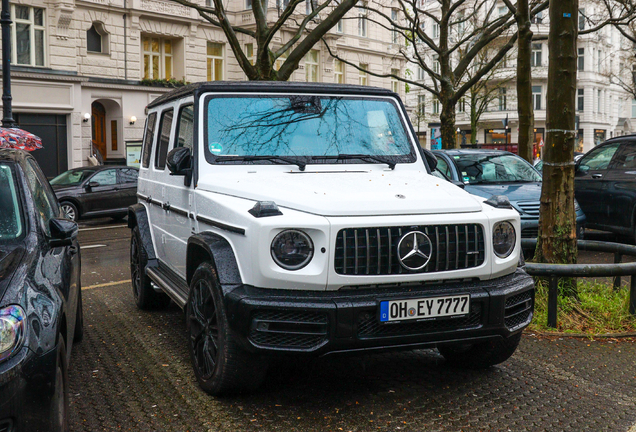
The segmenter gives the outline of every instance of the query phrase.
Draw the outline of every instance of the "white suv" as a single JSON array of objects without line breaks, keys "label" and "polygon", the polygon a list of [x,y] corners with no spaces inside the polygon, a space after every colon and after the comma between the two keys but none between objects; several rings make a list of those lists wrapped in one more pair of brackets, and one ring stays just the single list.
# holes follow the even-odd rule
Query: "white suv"
[{"label": "white suv", "polygon": [[436,158],[420,147],[399,96],[387,90],[369,87],[294,83],[228,82],[192,84],[161,97],[149,105],[138,186],[138,203],[130,208],[132,286],[136,303],[141,309],[164,305],[171,299],[186,311],[190,353],[198,382],[204,390],[215,395],[257,387],[266,372],[268,358],[281,353],[301,356],[392,349],[437,348],[451,364],[480,368],[503,362],[516,350],[523,329],[533,317],[534,281],[524,272],[520,246],[520,218],[504,197],[478,198],[431,174]]}]

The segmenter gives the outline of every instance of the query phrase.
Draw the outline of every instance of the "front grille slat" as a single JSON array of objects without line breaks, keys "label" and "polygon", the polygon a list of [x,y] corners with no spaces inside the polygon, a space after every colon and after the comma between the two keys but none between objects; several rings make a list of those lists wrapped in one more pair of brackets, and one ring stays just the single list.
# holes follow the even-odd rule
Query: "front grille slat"
[{"label": "front grille slat", "polygon": [[[485,247],[484,230],[482,226],[477,224],[450,224],[442,225],[387,227],[351,228],[342,229],[337,233],[334,263],[336,273],[346,275],[385,275],[423,273],[458,270],[477,267],[483,264],[485,257]],[[415,271],[408,270],[399,263],[397,247],[403,235],[412,231],[419,231],[425,233],[431,241],[431,255],[428,264],[422,269]]]}]

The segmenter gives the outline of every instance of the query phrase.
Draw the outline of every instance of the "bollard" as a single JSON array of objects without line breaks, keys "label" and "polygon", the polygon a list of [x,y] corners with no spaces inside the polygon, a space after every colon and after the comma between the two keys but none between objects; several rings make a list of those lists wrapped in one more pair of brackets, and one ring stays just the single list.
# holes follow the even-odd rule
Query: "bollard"
[{"label": "bollard", "polygon": [[557,312],[558,290],[558,277],[550,277],[549,280],[548,306],[548,327],[557,328]]},{"label": "bollard", "polygon": [[[621,286],[622,280],[621,281],[621,276],[615,276],[614,281],[614,288],[615,290],[619,290]],[[614,263],[616,264],[621,263],[623,254],[616,252],[614,255]]]}]

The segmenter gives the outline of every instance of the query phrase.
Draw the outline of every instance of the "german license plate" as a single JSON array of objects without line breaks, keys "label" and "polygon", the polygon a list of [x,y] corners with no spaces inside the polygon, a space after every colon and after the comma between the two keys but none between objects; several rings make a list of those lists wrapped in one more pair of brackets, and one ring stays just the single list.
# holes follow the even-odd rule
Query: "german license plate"
[{"label": "german license plate", "polygon": [[427,298],[400,300],[380,301],[380,321],[385,322],[442,317],[448,317],[468,314],[470,305],[470,295],[460,295],[456,296],[432,297]]}]

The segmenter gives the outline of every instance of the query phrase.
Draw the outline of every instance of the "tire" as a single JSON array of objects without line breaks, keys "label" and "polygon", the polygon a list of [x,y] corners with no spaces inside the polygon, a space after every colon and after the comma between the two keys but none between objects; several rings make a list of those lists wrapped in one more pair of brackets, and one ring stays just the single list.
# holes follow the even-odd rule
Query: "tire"
[{"label": "tire", "polygon": [[131,240],[130,258],[131,274],[131,283],[134,299],[138,308],[144,310],[148,310],[166,307],[170,303],[170,299],[166,294],[157,292],[152,288],[150,278],[146,275],[145,271],[148,261],[147,255],[142,242],[138,226],[135,226],[132,231]]},{"label": "tire", "polygon": [[79,220],[79,213],[78,209],[76,205],[68,201],[64,201],[60,203],[60,207],[63,213],[63,217],[70,220],[75,221]]},{"label": "tire", "polygon": [[69,400],[68,377],[68,367],[66,359],[66,349],[64,341],[60,333],[56,369],[56,377],[54,385],[54,393],[51,401],[50,424],[49,431],[56,432],[67,432],[69,429]]},{"label": "tire", "polygon": [[503,362],[510,358],[517,348],[520,342],[522,333],[520,332],[508,338],[468,345],[443,345],[438,347],[438,350],[450,365],[468,369],[485,369]]},{"label": "tire", "polygon": [[188,302],[186,307],[187,329],[189,340],[188,344],[193,368],[200,387],[209,394],[216,396],[255,390],[262,382],[267,370],[267,364],[256,356],[251,355],[240,348],[229,327],[215,268],[210,263],[204,262],[197,268],[191,281]]},{"label": "tire", "polygon": [[80,288],[78,295],[78,302],[76,314],[76,320],[73,339],[74,343],[82,342],[84,335],[83,314],[83,310],[82,293]]}]

